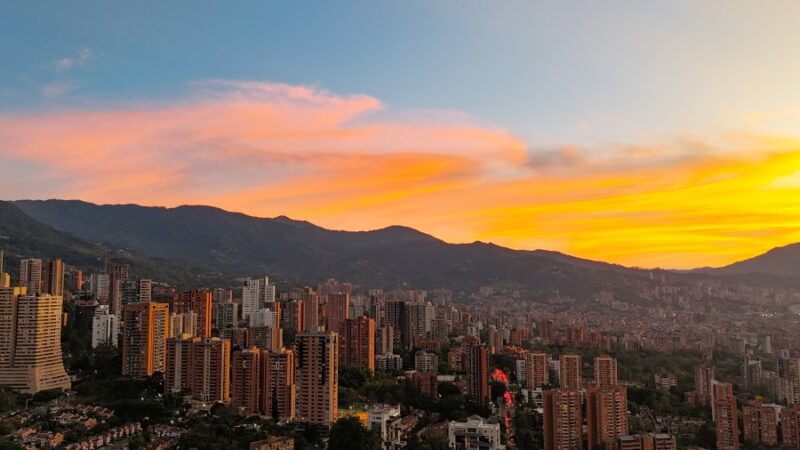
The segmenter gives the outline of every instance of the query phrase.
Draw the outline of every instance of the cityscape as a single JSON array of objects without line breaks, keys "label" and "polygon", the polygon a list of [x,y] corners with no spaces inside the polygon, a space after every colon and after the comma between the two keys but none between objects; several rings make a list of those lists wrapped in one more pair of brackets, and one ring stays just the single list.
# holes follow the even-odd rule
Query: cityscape
[{"label": "cityscape", "polygon": [[262,449],[320,448],[429,449],[555,449],[800,448],[800,367],[798,317],[799,289],[747,285],[747,276],[691,275],[661,270],[646,271],[634,287],[634,301],[617,298],[615,283],[584,298],[553,292],[546,296],[526,288],[484,285],[474,289],[387,289],[328,278],[312,286],[289,280],[278,281],[266,275],[236,278],[233,285],[176,287],[160,280],[139,277],[137,267],[120,256],[98,259],[96,268],[83,268],[56,257],[48,259],[6,254],[0,277],[0,383],[3,387],[1,422],[7,448],[239,448]]},{"label": "cityscape", "polygon": [[124,2],[0,2],[0,450],[800,450],[800,67],[800,3],[795,1],[547,2],[538,0],[369,2],[186,1]]}]

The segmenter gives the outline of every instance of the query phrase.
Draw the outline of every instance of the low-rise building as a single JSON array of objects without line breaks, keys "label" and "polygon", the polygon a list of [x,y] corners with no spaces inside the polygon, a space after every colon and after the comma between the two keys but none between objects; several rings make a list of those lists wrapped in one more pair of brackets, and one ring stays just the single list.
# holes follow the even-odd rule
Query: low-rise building
[{"label": "low-rise building", "polygon": [[451,449],[460,450],[504,450],[505,446],[501,444],[500,424],[496,423],[490,423],[478,416],[470,416],[465,422],[451,421],[448,425],[448,435],[449,445]]}]

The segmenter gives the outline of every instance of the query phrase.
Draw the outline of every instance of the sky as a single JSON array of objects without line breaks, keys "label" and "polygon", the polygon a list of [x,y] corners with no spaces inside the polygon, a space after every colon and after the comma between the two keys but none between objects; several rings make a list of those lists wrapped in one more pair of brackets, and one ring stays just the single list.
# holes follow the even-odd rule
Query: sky
[{"label": "sky", "polygon": [[800,239],[800,1],[703,1],[641,2],[411,1],[188,2],[0,2],[0,199],[55,198],[162,206],[206,204],[263,217],[285,215],[334,229],[369,230],[397,224],[409,226],[451,242],[484,241],[519,249],[546,249],[633,266],[679,268],[725,265]]}]

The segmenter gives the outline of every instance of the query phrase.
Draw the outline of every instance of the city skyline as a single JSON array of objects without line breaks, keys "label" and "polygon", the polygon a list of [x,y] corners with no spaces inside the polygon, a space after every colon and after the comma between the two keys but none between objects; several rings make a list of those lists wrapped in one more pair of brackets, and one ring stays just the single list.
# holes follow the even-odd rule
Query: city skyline
[{"label": "city skyline", "polygon": [[652,2],[430,1],[192,2],[85,2],[0,3],[0,450],[46,449],[215,450],[800,450],[800,89],[799,84],[800,2],[727,0]]},{"label": "city skyline", "polygon": [[452,242],[488,241],[518,249],[545,249],[632,266],[682,268],[725,265],[800,240],[798,195],[800,167],[796,78],[800,69],[788,56],[797,37],[797,4],[775,1],[769,7],[742,2],[697,4],[548,6],[518,3],[495,8],[474,4],[457,11],[440,4],[414,3],[406,7],[351,2],[346,14],[327,4],[312,8],[247,4],[235,11],[209,5],[173,4],[165,12],[186,13],[174,21],[148,7],[127,10],[124,21],[114,7],[92,3],[57,13],[42,6],[10,6],[0,20],[7,63],[0,72],[0,136],[3,140],[0,185],[6,198],[75,198],[100,203],[135,203],[154,206],[205,204],[262,217],[285,215],[335,229],[362,230],[403,224]]}]

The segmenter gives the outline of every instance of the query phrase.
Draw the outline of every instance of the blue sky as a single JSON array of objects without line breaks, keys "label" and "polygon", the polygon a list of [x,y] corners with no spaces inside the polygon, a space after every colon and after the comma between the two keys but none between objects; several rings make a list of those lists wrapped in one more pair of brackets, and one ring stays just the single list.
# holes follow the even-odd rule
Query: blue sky
[{"label": "blue sky", "polygon": [[[744,116],[796,106],[800,100],[798,50],[800,7],[796,2],[529,2],[428,2],[200,2],[12,2],[0,6],[0,92],[4,110],[70,107],[105,102],[173,98],[183,95],[189,82],[208,79],[260,80],[317,86],[338,93],[357,93],[375,96],[398,111],[441,110],[465,113],[475,120],[506,127],[533,145],[632,145],[644,139],[659,140],[678,134],[725,132],[738,127]],[[84,50],[92,53],[88,61],[68,70],[53,71],[52,61],[74,57]]]}]

